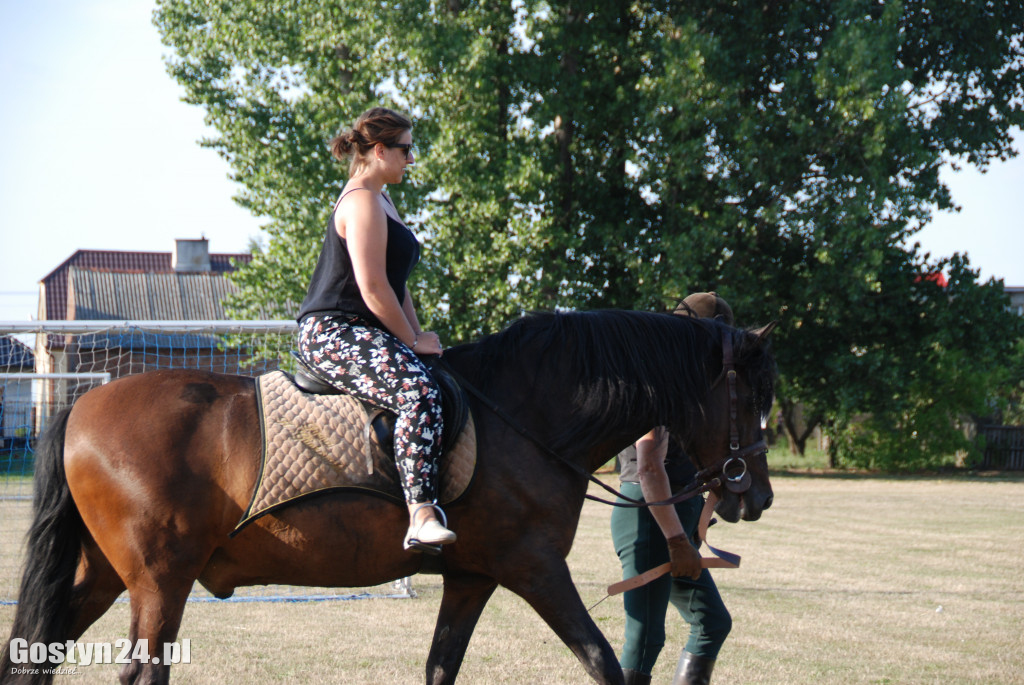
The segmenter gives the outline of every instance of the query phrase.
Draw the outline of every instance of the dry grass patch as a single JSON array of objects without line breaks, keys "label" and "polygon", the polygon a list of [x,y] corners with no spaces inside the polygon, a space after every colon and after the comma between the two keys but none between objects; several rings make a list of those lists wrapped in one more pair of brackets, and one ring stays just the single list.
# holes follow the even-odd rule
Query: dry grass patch
[{"label": "dry grass patch", "polygon": [[1019,570],[1024,557],[1020,544],[1024,531],[1024,483],[1016,481],[814,478],[776,478],[777,504],[757,525],[715,528],[716,542],[745,551],[744,567],[735,573],[716,576],[735,618],[734,632],[722,655],[719,673],[725,681],[749,683],[1024,683],[1024,655],[1020,652],[1024,630],[1024,577]]},{"label": "dry grass patch", "polygon": [[[711,529],[712,544],[743,555],[742,568],[715,574],[734,619],[734,629],[720,657],[715,680],[721,683],[963,683],[1024,683],[1024,572],[1024,480],[811,477],[777,476],[775,505],[757,524],[720,524]],[[171,678],[177,683],[421,683],[441,590],[439,576],[418,576],[413,580],[419,599],[304,603],[194,603],[187,607],[180,637],[192,640],[192,664],[174,667]],[[471,644],[459,680],[466,683],[590,683],[574,656],[523,601],[500,589],[486,608]],[[606,586],[620,577],[608,530],[610,507],[587,502],[570,563],[582,599],[589,606],[603,597]],[[655,670],[654,682],[668,683],[687,630],[678,616],[669,616],[669,643]],[[128,606],[120,603],[89,631],[84,640],[111,641],[127,635]],[[620,647],[623,627],[620,597],[599,604],[591,614],[616,649]],[[114,666],[91,666],[57,682],[81,684],[116,681]],[[0,630],[7,632],[14,608],[0,606]]]}]

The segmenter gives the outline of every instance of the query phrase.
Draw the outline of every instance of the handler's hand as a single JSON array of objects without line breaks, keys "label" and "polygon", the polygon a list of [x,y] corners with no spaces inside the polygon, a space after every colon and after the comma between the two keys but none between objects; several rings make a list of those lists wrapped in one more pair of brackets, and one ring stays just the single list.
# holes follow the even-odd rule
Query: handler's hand
[{"label": "handler's hand", "polygon": [[699,577],[702,571],[700,554],[685,535],[678,535],[667,539],[671,566],[670,572],[673,577],[688,577],[695,580]]},{"label": "handler's hand", "polygon": [[431,331],[423,331],[416,335],[416,344],[414,351],[418,356],[429,355],[436,355],[440,356],[443,352],[438,334]]}]

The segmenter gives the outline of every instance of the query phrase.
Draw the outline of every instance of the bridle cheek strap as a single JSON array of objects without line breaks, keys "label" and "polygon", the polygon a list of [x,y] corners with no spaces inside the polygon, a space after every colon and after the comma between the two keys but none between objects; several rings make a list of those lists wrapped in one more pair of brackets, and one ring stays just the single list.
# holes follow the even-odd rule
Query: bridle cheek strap
[{"label": "bridle cheek strap", "polygon": [[723,367],[726,371],[726,375],[728,383],[729,401],[730,439],[730,451],[735,452],[740,449],[738,426],[738,404],[737,375],[733,355],[733,343],[730,335],[723,335],[722,341],[723,349]]},{"label": "bridle cheek strap", "polygon": [[[745,459],[767,452],[768,448],[767,442],[763,438],[752,444],[741,447],[738,425],[738,408],[739,400],[732,337],[725,334],[722,339],[723,365],[722,373],[713,383],[712,388],[725,379],[728,384],[729,410],[729,451],[727,455],[714,464],[700,471],[695,478],[698,482],[709,483],[720,474],[725,487],[736,494],[741,494],[750,488],[751,480]],[[741,470],[738,475],[729,473],[731,465],[739,466]]]}]

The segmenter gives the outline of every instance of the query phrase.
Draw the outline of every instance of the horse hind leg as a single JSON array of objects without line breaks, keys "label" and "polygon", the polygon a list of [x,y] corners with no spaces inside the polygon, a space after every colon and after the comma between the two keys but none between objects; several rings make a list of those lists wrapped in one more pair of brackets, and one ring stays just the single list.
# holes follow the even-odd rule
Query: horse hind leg
[{"label": "horse hind leg", "polygon": [[76,640],[107,611],[117,598],[126,588],[125,584],[96,545],[90,538],[83,547],[83,551],[76,574],[72,597],[71,607],[73,619],[71,631],[69,638]]},{"label": "horse hind leg", "polygon": [[130,608],[130,624],[128,637],[130,652],[124,656],[128,659],[119,674],[119,681],[125,685],[161,685],[169,682],[171,665],[164,660],[165,645],[175,642],[181,623],[187,599],[195,582],[199,565],[188,561],[203,556],[193,540],[183,540],[166,532],[144,536],[138,525],[125,529],[124,536],[141,542],[136,547],[119,550],[121,556],[95,557],[92,599],[84,604],[83,623],[96,613],[104,610],[127,585]]},{"label": "horse hind leg", "polygon": [[132,647],[130,660],[119,673],[119,680],[124,685],[166,685],[169,681],[171,664],[164,661],[164,644],[175,642],[181,622],[187,598],[191,590],[192,582],[185,582],[179,579],[161,578],[157,583],[153,579],[135,584],[129,588],[131,619],[129,637]]},{"label": "horse hind leg", "polygon": [[166,644],[175,643],[187,600],[202,565],[198,560],[209,556],[197,539],[168,531],[149,532],[136,520],[118,530],[108,528],[105,532],[107,539],[116,534],[122,539],[134,540],[138,544],[119,548],[105,556],[99,555],[89,558],[96,563],[90,570],[94,575],[91,597],[83,600],[83,624],[106,609],[126,585],[130,604],[129,653],[125,655],[128,660],[119,673],[119,681],[125,685],[161,685],[170,682],[170,665],[164,658]]},{"label": "horse hind leg", "polygon": [[480,576],[463,576],[455,577],[445,576],[441,604],[426,668],[426,681],[428,685],[447,685],[454,683],[465,655],[473,631],[486,604],[498,585],[494,580]]}]

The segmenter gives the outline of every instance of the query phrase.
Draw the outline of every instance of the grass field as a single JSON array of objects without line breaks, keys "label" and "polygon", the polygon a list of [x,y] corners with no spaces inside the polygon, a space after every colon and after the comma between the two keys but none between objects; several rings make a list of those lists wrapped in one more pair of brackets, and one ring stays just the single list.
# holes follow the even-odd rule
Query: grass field
[{"label": "grass field", "polygon": [[[716,683],[938,683],[1007,684],[1024,682],[1024,478],[992,477],[911,478],[787,474],[775,476],[776,503],[758,523],[720,524],[711,529],[711,543],[744,556],[740,570],[718,570],[715,575],[734,619],[734,629],[720,656],[715,676]],[[172,669],[174,683],[420,683],[441,590],[439,576],[414,577],[418,599],[345,601],[295,604],[198,603],[187,606],[180,638],[190,638],[192,663]],[[487,607],[471,643],[459,680],[465,683],[588,683],[580,665],[544,623],[518,598],[500,589]],[[606,586],[621,577],[608,534],[609,506],[587,502],[570,562],[578,588],[588,606],[603,598]],[[654,672],[654,683],[669,683],[686,630],[679,616],[669,616],[669,642]],[[110,642],[127,635],[128,606],[118,603],[82,640]],[[616,650],[622,644],[621,598],[602,601],[591,613]],[[115,666],[88,666],[57,682],[82,684],[115,682]],[[13,617],[13,607],[0,607],[0,629],[6,634]]]}]

